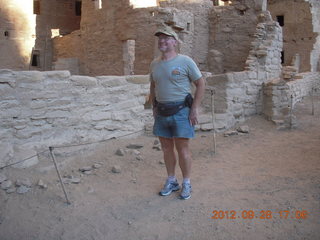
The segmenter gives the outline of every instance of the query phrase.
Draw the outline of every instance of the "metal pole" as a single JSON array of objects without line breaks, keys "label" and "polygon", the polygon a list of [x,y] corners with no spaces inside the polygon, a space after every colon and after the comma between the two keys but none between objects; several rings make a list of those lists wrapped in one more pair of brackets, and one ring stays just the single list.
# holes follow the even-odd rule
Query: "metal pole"
[{"label": "metal pole", "polygon": [[314,115],[314,100],[313,96],[314,88],[312,88],[311,93],[311,97],[312,107],[312,111],[311,115]]},{"label": "metal pole", "polygon": [[216,151],[216,139],[215,132],[214,117],[214,89],[212,88],[210,89],[211,95],[211,107],[212,119],[213,135],[213,152],[215,155]]},{"label": "metal pole", "polygon": [[54,148],[53,147],[49,147],[50,154],[53,160],[54,165],[57,172],[58,177],[64,193],[65,197],[67,201],[67,204],[71,204],[71,202],[69,201],[67,193],[65,189],[64,184],[61,177],[58,167],[56,163],[55,157],[53,151]]},{"label": "metal pole", "polygon": [[292,129],[292,116],[293,102],[293,95],[291,95],[290,108],[289,116],[290,120],[289,118],[290,123],[289,121],[290,126],[289,124],[290,129]]}]

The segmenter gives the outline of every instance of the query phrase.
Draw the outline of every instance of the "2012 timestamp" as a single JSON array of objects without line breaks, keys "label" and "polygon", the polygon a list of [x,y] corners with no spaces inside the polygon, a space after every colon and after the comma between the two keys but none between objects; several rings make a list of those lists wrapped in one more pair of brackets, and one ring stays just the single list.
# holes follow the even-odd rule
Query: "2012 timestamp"
[{"label": "2012 timestamp", "polygon": [[218,219],[216,220],[223,219],[259,219],[266,220],[275,218],[286,219],[307,219],[309,214],[308,211],[304,210],[282,210],[278,211],[266,210],[213,210],[212,212],[211,219]]}]

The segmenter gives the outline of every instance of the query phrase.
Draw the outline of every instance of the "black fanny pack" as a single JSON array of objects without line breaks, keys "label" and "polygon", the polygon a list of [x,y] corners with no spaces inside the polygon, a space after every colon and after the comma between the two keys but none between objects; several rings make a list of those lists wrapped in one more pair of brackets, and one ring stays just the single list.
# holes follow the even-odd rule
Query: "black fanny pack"
[{"label": "black fanny pack", "polygon": [[189,93],[186,97],[184,102],[175,104],[168,104],[160,103],[155,100],[155,106],[157,109],[157,114],[161,115],[162,116],[170,116],[175,114],[185,107],[187,107],[191,108],[193,102],[193,98],[191,94]]}]

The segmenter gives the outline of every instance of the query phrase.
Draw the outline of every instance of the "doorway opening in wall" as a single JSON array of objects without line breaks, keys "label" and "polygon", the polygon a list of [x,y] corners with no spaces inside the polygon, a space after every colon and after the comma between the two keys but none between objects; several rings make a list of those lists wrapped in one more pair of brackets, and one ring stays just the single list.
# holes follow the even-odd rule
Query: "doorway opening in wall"
[{"label": "doorway opening in wall", "polygon": [[284,64],[284,59],[285,59],[284,55],[284,51],[281,51],[281,64]]},{"label": "doorway opening in wall", "polygon": [[31,64],[29,64],[33,67],[40,67],[40,51],[38,50],[34,50],[32,51],[31,60]]},{"label": "doorway opening in wall", "polygon": [[75,15],[77,16],[81,16],[81,12],[82,2],[80,1],[75,1]]},{"label": "doorway opening in wall", "polygon": [[33,3],[33,14],[40,15],[40,0],[34,0]]},{"label": "doorway opening in wall", "polygon": [[9,31],[5,31],[4,34],[4,36],[8,38],[9,36]]},{"label": "doorway opening in wall", "polygon": [[277,17],[276,15],[277,21],[281,27],[284,26],[284,16],[282,15],[278,15]]}]

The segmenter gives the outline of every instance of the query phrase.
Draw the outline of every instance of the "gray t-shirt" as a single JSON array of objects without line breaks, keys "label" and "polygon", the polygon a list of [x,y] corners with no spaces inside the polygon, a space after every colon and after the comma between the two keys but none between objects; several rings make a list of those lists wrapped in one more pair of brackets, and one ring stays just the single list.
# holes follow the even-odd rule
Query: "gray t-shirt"
[{"label": "gray t-shirt", "polygon": [[164,61],[159,58],[153,60],[150,66],[150,81],[155,81],[155,93],[157,101],[162,103],[184,101],[187,94],[191,92],[191,82],[199,79],[203,76],[194,61],[189,57],[185,55],[178,54],[176,57],[167,61]]}]

